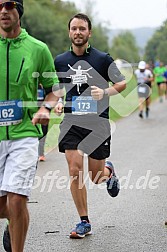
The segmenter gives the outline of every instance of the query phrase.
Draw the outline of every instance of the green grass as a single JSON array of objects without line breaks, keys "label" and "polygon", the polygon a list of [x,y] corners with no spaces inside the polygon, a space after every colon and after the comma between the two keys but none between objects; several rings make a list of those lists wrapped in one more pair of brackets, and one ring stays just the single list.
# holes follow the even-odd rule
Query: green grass
[{"label": "green grass", "polygon": [[[132,113],[138,109],[138,99],[136,87],[136,81],[134,77],[127,83],[127,88],[120,94],[110,97],[110,111],[109,115],[110,117],[110,121],[117,121],[117,120],[128,116]],[[63,114],[60,118],[52,112],[51,114],[51,118],[49,124],[49,129],[46,140],[45,147],[45,151],[48,152],[57,146],[58,144],[59,126],[63,118]],[[152,93],[151,98],[152,101],[156,99],[158,95],[157,86],[158,85],[154,84],[152,89]]]}]

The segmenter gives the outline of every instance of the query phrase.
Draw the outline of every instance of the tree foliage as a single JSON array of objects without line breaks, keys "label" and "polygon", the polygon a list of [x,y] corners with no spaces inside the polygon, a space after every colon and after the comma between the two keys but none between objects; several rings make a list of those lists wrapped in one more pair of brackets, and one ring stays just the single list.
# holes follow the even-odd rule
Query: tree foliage
[{"label": "tree foliage", "polygon": [[148,42],[145,49],[145,57],[146,61],[149,61],[154,62],[158,60],[159,60],[167,64],[167,20],[166,20],[161,27],[157,30],[156,31],[152,37]]},{"label": "tree foliage", "polygon": [[93,27],[92,36],[90,40],[91,45],[92,45],[98,49],[105,52],[109,52],[108,38],[107,33],[107,29],[101,26],[101,24],[97,24],[99,25]]},{"label": "tree foliage", "polygon": [[112,45],[110,50],[110,54],[112,55],[114,59],[119,58],[125,60],[130,63],[137,62],[138,62],[140,58],[139,55],[139,48],[137,47],[135,38],[131,32],[127,31],[120,34],[113,39]]},{"label": "tree foliage", "polygon": [[25,7],[25,12],[22,19],[22,27],[25,27],[28,32],[33,36],[41,40],[46,43],[49,47],[53,55],[54,56],[59,53],[65,50],[69,47],[69,42],[68,38],[67,25],[69,18],[74,15],[78,11],[73,3],[63,2],[59,0],[55,1],[49,0],[42,0],[38,1],[34,0],[26,0],[24,5]]},{"label": "tree foliage", "polygon": [[[76,8],[75,3],[60,1],[62,0],[42,0],[38,1],[34,0],[26,0],[24,5],[25,9],[25,12],[22,19],[22,27],[26,28],[29,34],[46,43],[50,49],[52,53],[53,57],[54,57],[58,54],[68,50],[70,43],[68,35],[68,22],[71,17],[81,11]],[[93,23],[93,36],[90,41],[92,45],[98,48],[99,50],[108,51],[108,40],[106,30],[100,24],[94,25]]]}]

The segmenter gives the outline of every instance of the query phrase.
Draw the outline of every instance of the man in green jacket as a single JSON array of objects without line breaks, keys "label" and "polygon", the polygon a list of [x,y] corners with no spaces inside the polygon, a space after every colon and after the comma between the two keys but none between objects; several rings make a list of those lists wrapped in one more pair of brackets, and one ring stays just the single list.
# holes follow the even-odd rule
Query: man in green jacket
[{"label": "man in green jacket", "polygon": [[[54,77],[48,77],[47,73],[55,72],[53,60],[50,52],[46,44],[30,36],[20,25],[20,19],[23,13],[23,0],[9,1],[11,0],[0,0],[0,218],[8,218],[8,223],[3,238],[3,243],[5,251],[19,252],[23,252],[29,221],[29,215],[27,207],[27,202],[34,179],[38,157],[38,138],[42,136],[41,124],[47,124],[49,120],[52,107],[56,104],[58,97],[55,93],[59,89],[58,80],[56,74],[51,75]],[[47,95],[43,104],[39,110],[37,104],[37,89],[40,82],[43,86]],[[55,92],[53,93],[53,86]]]},{"label": "man in green jacket", "polygon": [[159,101],[162,102],[163,102],[163,95],[165,94],[166,86],[164,74],[166,70],[166,69],[163,63],[161,61],[153,70],[154,75],[155,77],[155,81],[157,85],[158,89]]}]

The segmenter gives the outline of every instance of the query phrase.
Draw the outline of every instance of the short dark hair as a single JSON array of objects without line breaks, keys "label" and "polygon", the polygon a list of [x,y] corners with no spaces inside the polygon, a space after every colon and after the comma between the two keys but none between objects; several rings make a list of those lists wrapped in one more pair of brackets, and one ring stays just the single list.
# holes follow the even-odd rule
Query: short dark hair
[{"label": "short dark hair", "polygon": [[92,29],[92,25],[90,20],[88,16],[87,15],[82,13],[77,13],[79,14],[75,14],[69,21],[68,25],[68,29],[70,30],[70,26],[71,22],[74,18],[81,19],[87,22],[88,23],[88,27],[90,31]]}]

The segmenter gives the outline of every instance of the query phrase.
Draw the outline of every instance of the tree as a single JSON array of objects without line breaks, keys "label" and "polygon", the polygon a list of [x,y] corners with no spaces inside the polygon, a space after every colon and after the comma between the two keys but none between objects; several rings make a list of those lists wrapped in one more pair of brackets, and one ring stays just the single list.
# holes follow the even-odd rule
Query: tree
[{"label": "tree", "polygon": [[160,28],[154,33],[152,37],[148,42],[145,49],[145,57],[146,61],[148,61],[155,62],[157,59],[164,62],[166,65],[167,63],[167,27],[167,19]]},{"label": "tree", "polygon": [[93,27],[92,32],[92,38],[90,40],[91,45],[102,51],[107,52],[109,52],[109,48],[108,41],[107,31],[106,28],[102,27],[101,24],[96,25],[98,26]]},{"label": "tree", "polygon": [[114,59],[119,58],[129,62],[130,63],[138,62],[140,58],[139,55],[139,49],[136,44],[136,41],[132,33],[128,31],[127,31],[120,34],[113,39],[112,45],[110,50],[111,54],[112,55]]},{"label": "tree", "polygon": [[[25,7],[25,11],[24,15],[22,19],[22,27],[25,27],[28,32],[33,36],[41,40],[47,44],[52,53],[53,57],[54,57],[58,54],[68,50],[70,42],[68,36],[68,22],[71,17],[80,11],[76,8],[75,3],[70,2],[66,2],[59,0],[42,0],[38,1],[34,0],[26,0],[24,5]],[[107,30],[103,26],[99,24],[95,24],[92,16],[91,15],[91,9],[89,9],[89,15],[92,20],[93,26],[93,36],[91,39],[91,44],[99,49],[99,50],[108,51],[108,43]],[[88,0],[87,5],[92,3]]]},{"label": "tree", "polygon": [[66,51],[69,47],[69,41],[67,31],[67,25],[69,18],[73,15],[78,11],[73,3],[65,2],[59,1],[61,0],[56,1],[48,0],[49,1],[41,0],[40,2],[35,0],[26,0],[25,5],[24,3],[25,9],[25,13],[22,19],[22,26],[25,27],[28,32],[33,36],[41,40],[47,44],[51,51],[54,57],[61,52]]},{"label": "tree", "polygon": [[167,64],[167,41],[161,41],[159,44],[159,45],[157,49],[157,58],[161,60],[159,61],[165,62],[163,63]]}]

